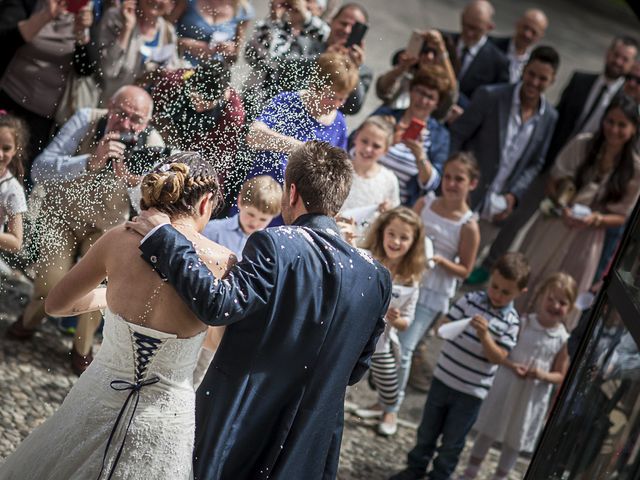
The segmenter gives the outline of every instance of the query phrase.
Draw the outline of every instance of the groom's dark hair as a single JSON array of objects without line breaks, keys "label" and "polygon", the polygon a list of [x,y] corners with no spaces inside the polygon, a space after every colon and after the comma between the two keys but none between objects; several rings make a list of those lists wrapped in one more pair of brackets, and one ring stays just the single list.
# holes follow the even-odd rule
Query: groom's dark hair
[{"label": "groom's dark hair", "polygon": [[291,184],[295,184],[308,212],[334,216],[339,211],[347,197],[351,187],[353,170],[352,163],[347,153],[342,149],[320,141],[310,141],[297,148],[290,154],[285,173],[285,187],[287,191]]}]

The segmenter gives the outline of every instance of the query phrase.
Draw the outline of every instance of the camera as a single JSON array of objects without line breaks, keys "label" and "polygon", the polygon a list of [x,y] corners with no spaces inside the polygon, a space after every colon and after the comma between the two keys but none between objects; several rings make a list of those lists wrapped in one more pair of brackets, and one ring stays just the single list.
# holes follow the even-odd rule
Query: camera
[{"label": "camera", "polygon": [[147,173],[157,164],[163,161],[171,154],[172,148],[168,146],[167,147],[138,145],[140,138],[138,134],[131,132],[121,132],[117,141],[125,145],[124,159],[124,163],[131,174],[138,175],[143,175]]}]

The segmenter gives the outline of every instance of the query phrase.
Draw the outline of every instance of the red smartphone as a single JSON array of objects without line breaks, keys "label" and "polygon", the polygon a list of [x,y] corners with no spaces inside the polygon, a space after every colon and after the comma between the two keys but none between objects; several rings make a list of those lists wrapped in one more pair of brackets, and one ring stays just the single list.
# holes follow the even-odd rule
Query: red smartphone
[{"label": "red smartphone", "polygon": [[69,13],[76,14],[89,3],[89,0],[66,0],[66,4],[67,10]]},{"label": "red smartphone", "polygon": [[402,137],[403,140],[417,140],[419,137],[421,132],[426,126],[425,122],[421,120],[416,118],[412,118],[410,123],[408,127],[403,134]]}]

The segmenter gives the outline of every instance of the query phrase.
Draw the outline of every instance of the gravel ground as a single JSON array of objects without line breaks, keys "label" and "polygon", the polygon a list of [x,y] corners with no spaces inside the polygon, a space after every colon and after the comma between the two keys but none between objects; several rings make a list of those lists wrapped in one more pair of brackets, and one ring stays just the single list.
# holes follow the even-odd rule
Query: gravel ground
[{"label": "gravel ground", "polygon": [[[11,322],[9,318],[0,314],[0,405],[0,459],[4,458],[14,450],[21,440],[55,411],[76,379],[69,366],[69,350],[71,346],[71,338],[60,333],[52,323],[46,323],[33,340],[24,343],[5,339],[5,332]],[[426,394],[409,389],[405,403],[400,413],[401,425],[396,436],[389,438],[380,437],[375,430],[375,422],[362,420],[351,413],[355,406],[365,406],[375,402],[375,394],[364,381],[347,391],[347,409],[339,475],[339,480],[372,480],[383,479],[403,467],[406,454],[414,443],[416,426],[419,421]],[[482,474],[488,479],[497,461],[497,451],[493,450]],[[520,460],[510,479],[514,480],[523,478],[527,462],[525,458]],[[428,343],[431,364],[439,345],[431,338]],[[461,463],[463,466],[470,447],[469,441]]]}]

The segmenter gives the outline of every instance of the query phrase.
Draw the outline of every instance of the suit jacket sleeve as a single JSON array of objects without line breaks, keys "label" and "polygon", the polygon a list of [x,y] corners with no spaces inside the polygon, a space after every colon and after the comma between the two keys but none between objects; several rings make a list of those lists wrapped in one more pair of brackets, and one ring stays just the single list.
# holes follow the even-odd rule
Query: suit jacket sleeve
[{"label": "suit jacket sleeve", "polygon": [[388,309],[391,297],[392,286],[388,272],[385,277],[383,288],[383,305],[374,330],[354,368],[349,378],[348,385],[354,385],[362,378],[370,366],[371,356],[375,351],[378,340],[385,328],[385,322],[384,318]]},{"label": "suit jacket sleeve", "polygon": [[476,91],[471,102],[468,107],[460,117],[451,125],[450,130],[451,139],[450,142],[450,154],[456,153],[465,149],[467,142],[472,138],[483,123],[488,101],[488,91],[483,87]]},{"label": "suit jacket sleeve", "polygon": [[170,226],[162,226],[141,244],[142,257],[165,279],[172,285],[183,300],[201,321],[209,325],[217,326],[228,325],[247,317],[266,307],[274,290],[277,272],[276,250],[272,240],[265,232],[257,232],[249,238],[243,252],[243,260],[234,266],[225,279],[217,279],[199,258],[191,242]]},{"label": "suit jacket sleeve", "polygon": [[546,133],[544,142],[536,154],[518,177],[516,181],[511,189],[511,193],[519,200],[527,190],[534,179],[543,168],[554,128],[557,120],[557,115],[554,111],[548,120],[549,124],[546,128]]}]

